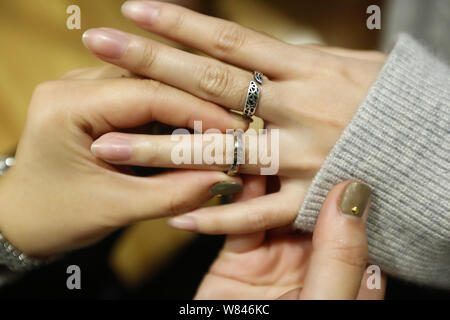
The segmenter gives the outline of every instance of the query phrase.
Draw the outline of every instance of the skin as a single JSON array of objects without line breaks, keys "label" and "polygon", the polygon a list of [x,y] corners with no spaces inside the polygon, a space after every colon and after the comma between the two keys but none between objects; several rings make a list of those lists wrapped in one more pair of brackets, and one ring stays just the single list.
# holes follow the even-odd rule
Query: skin
[{"label": "skin", "polygon": [[[291,234],[288,230],[265,230],[286,225],[293,221],[312,178],[354,114],[382,65],[385,57],[380,54],[309,46],[295,47],[225,21],[205,16],[170,4],[141,2],[145,10],[134,11],[127,5],[123,9],[126,16],[147,30],[202,51],[215,59],[183,52],[150,40],[110,29],[91,30],[84,37],[85,45],[101,59],[130,71],[79,70],[66,75],[63,80],[44,83],[35,90],[29,109],[28,121],[17,150],[16,164],[0,181],[0,202],[2,206],[0,230],[19,250],[34,256],[43,257],[92,244],[117,228],[141,220],[192,211],[188,215],[175,218],[171,223],[176,227],[208,233],[246,234],[229,236],[224,248],[199,288],[196,298],[332,299],[383,298],[384,289],[369,293],[362,285],[367,260],[366,217],[355,220],[340,214],[336,204],[345,184],[336,185],[325,201],[313,236]],[[223,173],[196,166],[145,178],[127,175],[127,165],[175,167],[169,160],[166,137],[126,134],[119,131],[157,121],[180,127],[193,127],[193,120],[202,119],[204,128],[246,128],[221,107],[241,111],[251,74],[246,70],[260,70],[267,76],[257,114],[264,120],[267,130],[280,129],[280,190],[266,195],[264,178],[253,176],[231,178]],[[191,211],[211,196],[208,190],[219,181],[244,182],[245,188],[234,204]],[[255,174],[259,167],[243,166],[242,173]],[[115,145],[112,151],[105,152],[109,143]],[[139,79],[134,74],[153,79]],[[157,11],[148,15],[150,7]]]},{"label": "skin", "polygon": [[139,126],[152,121],[160,121],[174,126],[191,127],[193,118],[203,118],[206,127],[219,127],[223,130],[239,125],[233,117],[221,108],[153,80],[139,79],[127,71],[114,67],[98,68],[72,71],[60,80],[40,84],[35,90],[29,108],[28,119],[16,153],[16,163],[0,180],[0,202],[2,209],[0,217],[0,229],[3,235],[21,251],[31,256],[44,257],[92,244],[118,228],[138,221],[172,215],[192,210],[212,196],[209,190],[215,183],[223,181],[241,182],[240,178],[232,178],[221,172],[209,171],[179,170],[148,177],[130,176],[126,167],[115,167],[96,158],[90,150],[92,142],[105,133]]},{"label": "skin", "polygon": [[[361,218],[345,215],[338,210],[338,202],[343,190],[350,181],[346,181],[334,187],[329,193],[323,205],[313,234],[296,234],[286,228],[275,230],[258,232],[246,235],[228,235],[224,246],[200,285],[195,298],[200,299],[361,299],[377,300],[383,299],[386,286],[386,278],[382,273],[379,288],[369,289],[367,285],[368,278],[372,273],[366,273],[367,255],[367,243],[365,229],[368,209]],[[242,201],[265,194],[264,185],[261,181],[262,177],[248,176],[245,181],[247,186],[237,201]]]},{"label": "skin", "polygon": [[[196,55],[170,47],[158,42],[112,29],[102,28],[87,31],[84,36],[85,45],[102,60],[127,69],[133,72],[162,82],[198,97],[232,110],[242,110],[249,82],[252,78],[251,70],[257,70],[266,74],[256,115],[263,119],[267,130],[279,129],[279,171],[280,189],[276,192],[245,201],[222,206],[202,208],[170,220],[170,224],[174,227],[211,234],[235,234],[250,233],[283,226],[293,222],[313,178],[363,100],[384,63],[385,56],[377,52],[368,52],[316,46],[293,46],[228,21],[206,16],[175,5],[149,1],[133,2],[124,4],[122,10],[124,15],[142,28],[158,35],[201,51],[211,57]],[[130,164],[146,166],[176,167],[171,158],[171,150],[174,145],[169,136],[155,136],[115,133],[104,135],[94,143],[94,151],[99,158],[114,164]],[[107,152],[109,146],[120,137],[123,144],[133,151],[126,156]],[[183,165],[190,169],[226,170],[228,166],[218,165]],[[259,174],[260,165],[242,165],[239,173]]]}]

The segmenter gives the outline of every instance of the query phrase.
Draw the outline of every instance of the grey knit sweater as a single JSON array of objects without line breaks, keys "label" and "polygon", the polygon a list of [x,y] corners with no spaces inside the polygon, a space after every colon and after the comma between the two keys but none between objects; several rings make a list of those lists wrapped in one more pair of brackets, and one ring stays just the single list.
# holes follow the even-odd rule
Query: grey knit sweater
[{"label": "grey knit sweater", "polygon": [[389,274],[418,283],[450,288],[450,68],[409,36],[402,35],[391,52],[383,68],[365,100],[331,152],[313,181],[295,223],[296,227],[312,232],[320,208],[329,190],[340,181],[352,178],[366,182],[372,189],[372,202],[367,224],[370,262],[378,265]]}]

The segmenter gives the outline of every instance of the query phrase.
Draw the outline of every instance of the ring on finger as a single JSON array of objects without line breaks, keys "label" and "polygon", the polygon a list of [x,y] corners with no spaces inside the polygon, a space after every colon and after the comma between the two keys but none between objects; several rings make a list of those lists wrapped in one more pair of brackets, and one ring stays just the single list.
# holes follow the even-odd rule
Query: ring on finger
[{"label": "ring on finger", "polygon": [[251,117],[255,114],[257,106],[258,106],[259,99],[260,97],[261,89],[259,85],[262,85],[263,81],[263,75],[261,72],[255,71],[253,73],[253,80],[251,80],[248,88],[247,93],[245,104],[243,112],[245,116],[250,117]]},{"label": "ring on finger", "polygon": [[228,175],[233,176],[237,175],[239,171],[240,164],[244,163],[243,137],[243,131],[241,130],[235,130],[233,134],[234,138],[234,139],[233,161],[227,173]]}]

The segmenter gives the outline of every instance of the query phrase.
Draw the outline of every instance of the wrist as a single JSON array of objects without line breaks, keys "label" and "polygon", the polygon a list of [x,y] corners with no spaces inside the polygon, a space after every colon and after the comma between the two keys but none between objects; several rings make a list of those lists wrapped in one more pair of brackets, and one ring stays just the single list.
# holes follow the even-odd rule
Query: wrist
[{"label": "wrist", "polygon": [[42,260],[35,259],[28,256],[16,248],[9,242],[5,233],[6,225],[5,221],[7,216],[11,215],[11,199],[8,195],[11,189],[8,185],[11,178],[11,171],[9,170],[14,164],[14,157],[0,157],[0,208],[2,209],[0,213],[0,265],[3,265],[14,271],[24,271],[29,270],[41,264]]}]

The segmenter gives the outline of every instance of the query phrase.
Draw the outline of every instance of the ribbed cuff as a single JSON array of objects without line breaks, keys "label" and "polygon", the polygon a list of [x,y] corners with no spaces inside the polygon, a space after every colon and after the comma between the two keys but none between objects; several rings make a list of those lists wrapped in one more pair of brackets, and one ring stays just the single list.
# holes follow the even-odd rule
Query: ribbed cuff
[{"label": "ribbed cuff", "polygon": [[367,224],[370,262],[378,265],[388,274],[422,284],[450,288],[450,71],[448,66],[434,57],[424,48],[407,35],[401,35],[365,100],[331,152],[313,181],[295,223],[296,228],[312,231],[322,204],[328,192],[335,184],[348,179],[356,179],[367,183],[372,189],[372,202]]}]

